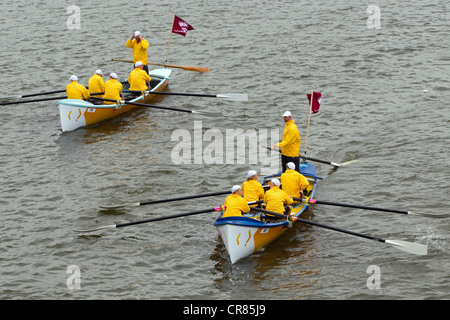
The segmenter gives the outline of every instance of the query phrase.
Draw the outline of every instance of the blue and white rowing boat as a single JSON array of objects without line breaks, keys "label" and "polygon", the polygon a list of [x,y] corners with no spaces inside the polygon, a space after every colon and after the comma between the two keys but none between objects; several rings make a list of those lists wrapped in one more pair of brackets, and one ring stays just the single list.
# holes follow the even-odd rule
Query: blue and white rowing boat
[{"label": "blue and white rowing boat", "polygon": [[[84,127],[95,124],[108,119],[116,117],[137,107],[136,105],[128,104],[110,104],[98,105],[87,101],[74,99],[63,99],[56,103],[59,108],[60,118],[62,131],[72,131],[82,127]],[[147,103],[156,95],[151,92],[160,92],[168,85],[172,70],[168,68],[162,68],[150,71],[149,74],[152,79],[150,85],[151,89],[147,92],[130,100],[130,102]],[[129,83],[126,83],[123,88],[126,89]]]},{"label": "blue and white rowing boat", "polygon": [[[234,263],[241,259],[246,257],[263,248],[285,233],[292,225],[292,221],[288,220],[274,221],[265,218],[263,214],[259,213],[255,214],[252,213],[246,214],[242,217],[228,217],[222,218],[223,213],[212,223],[217,229],[222,240],[226,247],[232,263]],[[305,161],[300,167],[300,173],[308,179],[309,185],[304,193],[304,197],[306,201],[292,205],[292,210],[290,214],[294,217],[298,217],[309,208],[309,204],[307,200],[313,199],[316,191],[317,182],[323,178],[316,176],[316,171],[314,165]]]}]

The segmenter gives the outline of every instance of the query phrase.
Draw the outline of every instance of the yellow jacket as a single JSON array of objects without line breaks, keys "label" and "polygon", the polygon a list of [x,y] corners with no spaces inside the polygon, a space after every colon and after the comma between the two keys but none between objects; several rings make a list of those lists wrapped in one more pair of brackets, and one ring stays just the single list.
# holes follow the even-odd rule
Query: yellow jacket
[{"label": "yellow jacket", "polygon": [[222,217],[238,216],[242,216],[242,213],[246,213],[246,212],[250,211],[250,208],[244,198],[243,198],[237,194],[232,194],[226,197],[224,204],[227,210],[223,213]]},{"label": "yellow jacket", "polygon": [[126,43],[126,47],[134,49],[133,50],[133,63],[137,63],[135,62],[140,61],[145,65],[147,65],[148,61],[146,60],[148,59],[147,54],[147,49],[149,45],[148,41],[143,38],[139,43],[138,43],[136,39],[130,40],[132,39],[128,39]]},{"label": "yellow jacket", "polygon": [[[243,181],[242,188],[244,192],[244,199],[248,202],[259,201],[257,200],[263,199],[264,195],[264,190],[261,184],[256,180],[248,180],[244,182]],[[253,205],[251,206],[255,206],[257,205]]]},{"label": "yellow jacket", "polygon": [[[104,92],[105,88],[105,84],[103,79],[100,75],[96,74],[95,74],[89,79],[88,86],[89,92],[90,94],[95,93]],[[101,97],[103,96],[96,95],[96,97]]]},{"label": "yellow jacket", "polygon": [[151,77],[143,70],[138,68],[135,68],[134,70],[130,72],[128,79],[130,86],[129,90],[143,91],[148,89],[146,82],[150,82],[151,81]]},{"label": "yellow jacket", "polygon": [[[110,79],[105,82],[105,93],[104,98],[107,99],[119,100],[122,99],[121,95],[123,88],[123,86],[118,80],[114,79]],[[113,104],[116,102],[105,101],[105,104]]]},{"label": "yellow jacket", "polygon": [[266,205],[266,210],[282,214],[284,213],[284,205],[289,205],[293,203],[293,201],[285,191],[280,189],[278,186],[273,186],[271,189],[266,192],[264,198],[264,202]]},{"label": "yellow jacket", "polygon": [[297,127],[294,122],[294,120],[290,120],[286,122],[281,142],[276,145],[281,149],[281,154],[290,157],[298,157],[300,151],[301,139],[300,134]]},{"label": "yellow jacket", "polygon": [[86,99],[90,98],[90,95],[87,89],[76,81],[73,81],[66,86],[67,99],[77,99],[81,100]]},{"label": "yellow jacket", "polygon": [[300,197],[300,191],[306,189],[306,188],[309,184],[308,180],[305,177],[295,170],[289,169],[288,169],[281,175],[280,180],[282,187],[282,188],[287,194],[292,196],[295,197]]}]

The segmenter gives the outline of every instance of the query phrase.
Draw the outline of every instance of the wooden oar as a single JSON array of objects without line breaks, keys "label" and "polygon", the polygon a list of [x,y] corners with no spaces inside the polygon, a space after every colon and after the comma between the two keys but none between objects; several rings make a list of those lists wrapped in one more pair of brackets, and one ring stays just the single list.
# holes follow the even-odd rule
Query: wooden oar
[{"label": "wooden oar", "polygon": [[[146,91],[147,94],[152,94],[173,95],[188,96],[205,97],[220,98],[225,100],[236,101],[248,101],[248,94],[242,93],[235,93],[213,94],[206,94],[186,93],[166,92]],[[136,93],[141,94],[142,92],[143,91],[126,90],[122,91],[125,92]]]},{"label": "wooden oar", "polygon": [[346,230],[339,228],[318,223],[308,220],[301,219],[297,217],[293,216],[288,216],[259,208],[251,208],[254,210],[266,213],[282,218],[287,218],[292,221],[302,222],[303,223],[332,230],[356,236],[364,238],[371,240],[382,242],[393,246],[398,249],[412,254],[421,255],[427,255],[427,245],[425,245],[398,240],[383,239],[351,231]]},{"label": "wooden oar", "polygon": [[134,105],[144,107],[162,109],[174,111],[185,112],[194,114],[198,114],[213,117],[222,117],[223,115],[222,113],[218,112],[215,113],[213,112],[200,111],[183,109],[168,107],[151,105],[147,104],[139,103],[128,101],[119,101],[111,99],[102,98],[94,97],[90,97],[93,99],[108,101],[119,103]]},{"label": "wooden oar", "polygon": [[[167,67],[174,68],[180,68],[189,71],[203,72],[207,72],[211,70],[210,69],[205,67],[189,66],[181,66],[165,64],[161,64],[148,62],[147,64],[150,65],[154,65]],[[133,61],[132,60],[116,59],[112,59],[112,61],[117,61],[122,62],[133,63]]]},{"label": "wooden oar", "polygon": [[109,205],[111,206],[104,205],[100,206],[100,208],[109,209],[114,209],[128,207],[134,207],[146,205],[162,203],[176,201],[206,197],[221,195],[228,194],[230,193],[229,189],[228,191],[217,192],[201,194],[188,196],[178,197],[160,200],[149,201],[132,203],[123,204],[115,205]]},{"label": "wooden oar", "polygon": [[219,207],[210,208],[202,210],[183,213],[166,216],[159,217],[143,220],[138,221],[119,224],[109,225],[95,228],[91,229],[81,230],[74,229],[73,231],[78,232],[90,232],[95,231],[112,228],[118,228],[123,227],[140,224],[170,219],[205,213],[224,210],[224,206],[217,206]]},{"label": "wooden oar", "polygon": [[[412,214],[411,212],[401,210],[384,208],[374,207],[365,206],[352,204],[348,204],[335,202],[331,202],[314,199],[309,199],[308,202],[314,204],[319,204],[335,206],[354,208],[368,210],[381,211],[394,213],[405,214],[405,215]],[[293,200],[299,201],[303,200],[299,198],[293,198]]]}]

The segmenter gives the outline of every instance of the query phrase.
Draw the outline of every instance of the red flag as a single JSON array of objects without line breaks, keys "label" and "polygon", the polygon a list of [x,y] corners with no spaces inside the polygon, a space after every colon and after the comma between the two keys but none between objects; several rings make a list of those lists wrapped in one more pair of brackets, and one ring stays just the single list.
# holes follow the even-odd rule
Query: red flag
[{"label": "red flag", "polygon": [[[319,109],[321,101],[321,93],[319,92],[313,92],[313,99],[311,109],[311,113],[314,114],[319,112]],[[311,106],[311,94],[307,94],[308,99]]]},{"label": "red flag", "polygon": [[182,19],[178,17],[175,14],[172,29],[172,33],[176,33],[185,36],[188,30],[194,30],[194,28]]}]

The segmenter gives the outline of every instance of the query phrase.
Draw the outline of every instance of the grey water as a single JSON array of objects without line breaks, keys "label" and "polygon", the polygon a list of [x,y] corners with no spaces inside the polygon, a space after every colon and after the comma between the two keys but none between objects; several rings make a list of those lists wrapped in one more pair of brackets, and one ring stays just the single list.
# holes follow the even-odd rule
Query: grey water
[{"label": "grey water", "polygon": [[[131,52],[124,43],[138,29],[150,43],[148,53],[150,62],[164,63],[168,51],[168,64],[209,67],[210,72],[200,73],[173,68],[169,91],[214,94],[232,92],[249,94],[249,102],[232,102],[214,98],[161,96],[154,103],[165,106],[224,113],[222,119],[158,109],[137,109],[94,126],[62,134],[56,100],[0,106],[0,298],[6,300],[77,299],[126,300],[235,300],[336,300],[438,300],[450,298],[449,220],[449,119],[450,6],[444,1],[399,2],[327,1],[322,3],[303,1],[198,1],[188,5],[183,1],[62,1],[4,1],[0,3],[1,67],[0,85],[2,97],[65,89],[69,77],[75,73],[84,85],[98,67],[106,74],[114,71],[124,82],[132,66],[111,59],[131,59]],[[227,190],[245,179],[248,169],[263,170],[262,158],[279,157],[259,148],[257,161],[251,163],[249,153],[241,160],[236,154],[217,162],[193,161],[174,163],[174,150],[180,142],[172,137],[180,129],[193,134],[196,125],[226,136],[227,130],[283,133],[282,113],[290,109],[302,136],[302,150],[312,157],[345,164],[338,168],[315,162],[318,175],[324,178],[317,187],[316,199],[412,211],[416,216],[317,205],[304,216],[314,221],[385,239],[396,239],[428,245],[428,256],[415,256],[385,244],[299,223],[263,250],[233,265],[213,224],[216,212],[90,233],[75,233],[73,229],[84,229],[197,210],[223,204],[224,196],[113,210],[101,209],[102,204],[138,202]],[[185,37],[174,33],[168,46],[174,12],[194,27]],[[319,114],[311,115],[308,133],[308,94],[313,90],[323,93]],[[72,25],[72,4],[79,8],[79,25]],[[78,270],[78,284],[74,287],[73,270]],[[201,135],[204,149],[212,142]]]}]

